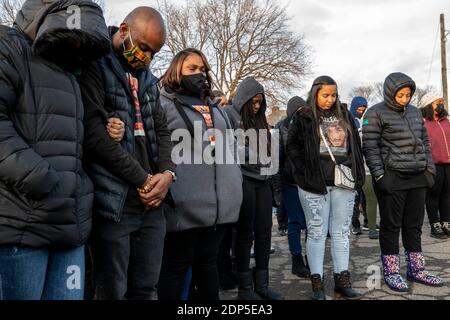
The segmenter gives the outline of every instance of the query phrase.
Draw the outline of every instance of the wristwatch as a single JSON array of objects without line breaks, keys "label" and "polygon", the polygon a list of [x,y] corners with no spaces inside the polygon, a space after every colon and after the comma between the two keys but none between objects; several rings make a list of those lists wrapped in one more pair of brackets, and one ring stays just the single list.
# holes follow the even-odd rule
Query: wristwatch
[{"label": "wristwatch", "polygon": [[177,181],[177,177],[175,173],[176,172],[174,172],[170,170],[166,170],[165,172],[164,170],[164,173],[168,172],[169,173],[172,175],[172,182],[173,182]]}]

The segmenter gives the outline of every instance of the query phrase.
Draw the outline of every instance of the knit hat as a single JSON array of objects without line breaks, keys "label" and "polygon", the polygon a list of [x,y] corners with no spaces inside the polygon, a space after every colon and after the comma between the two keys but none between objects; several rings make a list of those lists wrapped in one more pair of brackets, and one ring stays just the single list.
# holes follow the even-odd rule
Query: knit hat
[{"label": "knit hat", "polygon": [[443,97],[433,92],[431,92],[426,94],[425,94],[420,101],[419,105],[420,105],[421,108],[425,108],[427,106],[431,104],[435,101],[442,98]]},{"label": "knit hat", "polygon": [[360,107],[368,107],[368,103],[366,99],[363,97],[355,97],[352,101],[351,103],[351,107],[350,111],[355,118],[356,115],[356,110]]},{"label": "knit hat", "polygon": [[366,107],[368,106],[368,104],[367,100],[363,97],[356,97],[352,100],[351,105],[351,107],[356,109],[363,106]]}]

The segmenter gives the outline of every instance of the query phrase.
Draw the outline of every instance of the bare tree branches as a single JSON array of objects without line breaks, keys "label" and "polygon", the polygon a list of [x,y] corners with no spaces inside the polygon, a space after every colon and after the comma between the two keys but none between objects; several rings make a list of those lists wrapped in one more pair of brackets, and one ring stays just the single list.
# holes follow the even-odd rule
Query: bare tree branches
[{"label": "bare tree branches", "polygon": [[[270,102],[274,105],[281,101],[285,102],[293,91],[302,87],[302,81],[310,73],[311,63],[304,40],[301,36],[290,31],[287,25],[288,18],[285,8],[281,7],[276,1],[270,0],[261,1],[253,0],[195,0],[179,5],[169,0],[162,0],[158,2],[159,8],[166,20],[168,28],[168,37],[165,55],[173,56],[179,51],[188,47],[194,47],[201,50],[207,55],[213,70],[212,75],[217,88],[233,97],[240,81],[249,76],[253,76],[265,85]],[[168,59],[157,65],[162,69],[167,66],[162,67]]]},{"label": "bare tree branches", "polygon": [[372,98],[374,94],[374,90],[373,86],[359,86],[351,89],[349,96],[350,98],[351,99],[358,96],[360,97],[364,97],[366,100],[370,101]]},{"label": "bare tree branches", "polygon": [[105,6],[106,8],[105,1],[106,0],[91,0],[95,3],[101,7],[104,12],[105,10]]},{"label": "bare tree branches", "polygon": [[[271,105],[276,105],[280,102],[285,103],[293,91],[300,89],[305,78],[309,74],[311,67],[311,61],[303,37],[289,30],[287,23],[289,18],[284,7],[280,6],[276,0],[194,0],[181,3],[170,0],[158,0],[158,6],[166,21],[168,28],[168,40],[162,52],[158,54],[155,66],[156,72],[159,76],[167,67],[174,54],[188,47],[194,47],[204,52],[211,63],[215,85],[230,96],[234,96],[235,92],[240,81],[249,76],[253,76],[264,84]],[[25,0],[0,0],[0,23],[12,25],[16,14]],[[98,4],[105,10],[105,0],[92,0]]]},{"label": "bare tree branches", "polygon": [[[363,86],[359,86],[352,88],[350,92],[349,97],[351,99],[357,96],[361,96],[367,99],[369,103],[369,105],[373,105],[380,102],[384,101],[384,91],[382,82],[378,82],[371,85]],[[435,87],[431,86],[424,87],[426,88],[417,87],[416,91],[412,99],[411,104],[418,106],[420,101],[423,97],[427,93],[435,91]]]},{"label": "bare tree branches", "polygon": [[422,88],[418,87],[416,90],[415,95],[414,95],[412,100],[412,104],[416,106],[419,106],[420,102],[425,95],[431,92],[436,92],[435,88],[432,86],[428,86],[424,88]]},{"label": "bare tree branches", "polygon": [[17,12],[19,11],[23,4],[25,0],[0,0],[0,24],[3,25],[12,26],[12,25],[15,20]]}]

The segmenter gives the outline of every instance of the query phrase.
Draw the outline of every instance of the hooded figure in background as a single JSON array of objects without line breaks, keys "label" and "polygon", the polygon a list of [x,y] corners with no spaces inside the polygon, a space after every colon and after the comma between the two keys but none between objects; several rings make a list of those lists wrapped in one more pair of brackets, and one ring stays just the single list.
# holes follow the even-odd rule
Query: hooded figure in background
[{"label": "hooded figure in background", "polygon": [[[240,131],[236,131],[235,135],[241,138],[241,134],[256,132],[260,138],[254,139],[246,139],[245,143],[241,140],[241,148],[245,148],[245,161],[241,166],[243,177],[243,200],[237,225],[236,254],[236,261],[239,274],[239,283],[238,298],[242,300],[281,300],[282,296],[269,287],[269,257],[271,246],[272,212],[273,198],[270,176],[263,174],[262,170],[265,166],[260,161],[261,150],[271,150],[271,138],[270,129],[265,115],[267,107],[264,87],[253,77],[248,77],[239,84],[232,106],[226,107],[225,111],[229,116],[233,128]],[[252,272],[249,268],[251,248],[253,241],[256,266]]]},{"label": "hooded figure in background", "polygon": [[290,99],[287,105],[287,117],[278,122],[274,128],[280,130],[280,168],[279,173],[282,175],[276,175],[277,179],[273,179],[277,181],[277,183],[273,183],[278,186],[278,187],[274,189],[280,189],[278,181],[281,182],[296,185],[292,173],[293,168],[288,159],[285,153],[285,149],[287,145],[287,142],[289,127],[294,115],[299,108],[307,106],[305,100],[297,96]]},{"label": "hooded figure in background", "polygon": [[288,101],[287,108],[287,117],[284,118],[277,123],[274,128],[279,131],[280,139],[280,153],[279,157],[280,163],[280,169],[277,174],[273,176],[272,181],[274,192],[274,199],[277,206],[277,216],[279,235],[284,236],[288,235],[288,215],[285,207],[282,201],[282,179],[293,181],[293,179],[290,165],[285,156],[285,149],[287,141],[288,131],[290,122],[294,114],[300,106],[305,106],[306,102],[302,98],[295,96]]},{"label": "hooded figure in background", "polygon": [[[369,230],[369,238],[374,240],[378,239],[378,231],[376,230],[376,208],[377,204],[373,201],[375,198],[373,192],[370,192],[371,199],[367,200],[365,192],[363,189],[370,190],[372,185],[371,181],[366,181],[365,185],[361,188],[357,190],[358,193],[355,199],[354,212],[352,219],[352,233],[355,235],[361,235],[363,230]],[[360,136],[362,139],[362,125],[363,117],[368,107],[368,103],[366,98],[359,96],[353,98],[351,105],[350,112],[353,116],[355,125],[358,130]],[[362,212],[364,217],[364,223],[362,227],[359,218],[361,212],[360,208],[362,208]],[[375,220],[373,223],[369,223],[368,211],[372,214],[370,218]],[[371,207],[368,209],[368,205]]]},{"label": "hooded figure in background", "polygon": [[[92,184],[82,168],[83,118],[83,106],[78,84],[75,77],[87,63],[100,57],[109,47],[108,35],[101,8],[89,0],[44,1],[30,0],[25,2],[14,23],[14,28],[0,26],[0,159],[0,279],[0,295],[5,299],[59,299],[82,299],[84,282],[84,245],[90,235],[93,192]],[[73,286],[68,286],[69,270],[74,278]]]},{"label": "hooded figure in background", "polygon": [[310,278],[310,271],[305,262],[302,255],[301,236],[302,230],[306,230],[306,225],[305,216],[299,198],[297,186],[293,174],[294,168],[287,155],[286,150],[288,137],[289,127],[296,112],[301,108],[306,106],[305,100],[296,96],[289,100],[287,107],[287,117],[279,122],[274,128],[280,130],[280,169],[277,175],[273,176],[273,181],[275,194],[275,198],[281,202],[281,207],[286,211],[288,218],[288,225],[287,223],[289,248],[292,258],[292,273],[301,278]]},{"label": "hooded figure in background", "polygon": [[359,131],[361,131],[361,122],[365,112],[367,110],[368,104],[367,100],[363,97],[356,97],[352,99],[350,111],[355,120],[355,124]]},{"label": "hooded figure in background", "polygon": [[[232,126],[235,130],[242,129],[246,131],[249,129],[264,130],[268,130],[270,129],[266,119],[267,103],[264,88],[261,84],[252,77],[248,77],[241,82],[236,92],[236,95],[233,99],[233,104],[224,109],[230,119]],[[245,147],[245,161],[241,166],[241,168],[243,175],[262,181],[269,180],[269,176],[261,174],[261,170],[264,166],[260,162],[259,156],[257,156],[257,163],[249,163],[249,159],[253,156],[257,154],[257,149],[253,146],[246,142]],[[256,113],[252,112],[252,107],[247,105],[252,103],[252,99],[257,96],[260,98],[254,105],[259,107]],[[268,139],[270,142],[270,135]]]}]

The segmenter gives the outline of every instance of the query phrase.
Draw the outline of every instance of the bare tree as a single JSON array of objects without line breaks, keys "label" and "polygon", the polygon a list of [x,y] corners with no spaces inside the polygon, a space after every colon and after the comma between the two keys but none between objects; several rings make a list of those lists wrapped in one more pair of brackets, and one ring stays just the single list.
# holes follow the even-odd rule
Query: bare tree
[{"label": "bare tree", "polygon": [[168,60],[179,51],[188,47],[194,47],[204,52],[208,58],[213,70],[212,74],[216,87],[232,97],[240,81],[249,76],[253,76],[265,86],[269,102],[273,105],[285,102],[293,91],[302,88],[302,81],[310,74],[311,62],[307,47],[302,36],[290,31],[287,24],[289,19],[286,9],[273,0],[192,0],[181,5],[169,0],[160,0],[158,4],[159,8],[166,20],[168,28],[168,36],[166,49],[163,60],[158,66],[163,70]]},{"label": "bare tree", "polygon": [[417,87],[419,88],[417,88],[412,100],[412,104],[418,107],[420,106],[420,102],[425,95],[431,92],[436,92],[435,88],[432,86],[427,86],[423,88]]},{"label": "bare tree", "polygon": [[372,100],[374,104],[377,103],[382,102],[384,99],[384,83],[382,82],[377,82],[372,85],[373,87],[373,96]]},{"label": "bare tree", "polygon": [[3,25],[12,26],[12,25],[15,20],[17,12],[19,11],[25,1],[26,0],[0,0],[0,24]]},{"label": "bare tree", "polygon": [[382,101],[383,101],[384,97],[384,93],[383,82],[378,82],[371,84],[367,85],[357,86],[351,89],[350,91],[349,98],[350,100],[357,96],[359,96],[363,97],[367,99],[369,105],[373,105]]},{"label": "bare tree", "polygon": [[[0,0],[0,25],[4,25],[11,26],[15,20],[17,12],[20,10],[25,0]],[[98,4],[102,9],[105,13],[105,8],[106,8],[104,0],[92,0],[93,2]]]},{"label": "bare tree", "polygon": [[374,91],[373,87],[368,85],[369,86],[359,86],[352,88],[350,92],[349,97],[350,100],[354,98],[355,97],[364,97],[368,102],[371,101]]},{"label": "bare tree", "polygon": [[[350,92],[350,99],[356,96],[361,96],[367,99],[369,103],[369,105],[373,105],[380,102],[384,101],[384,86],[383,82],[378,82],[371,85],[354,87]],[[410,103],[418,107],[420,101],[427,93],[435,91],[435,88],[432,86],[428,86],[423,88],[419,87],[416,88],[416,91]]]},{"label": "bare tree", "polygon": [[93,2],[99,5],[102,9],[104,11],[106,7],[105,2],[105,0],[92,0]]}]

